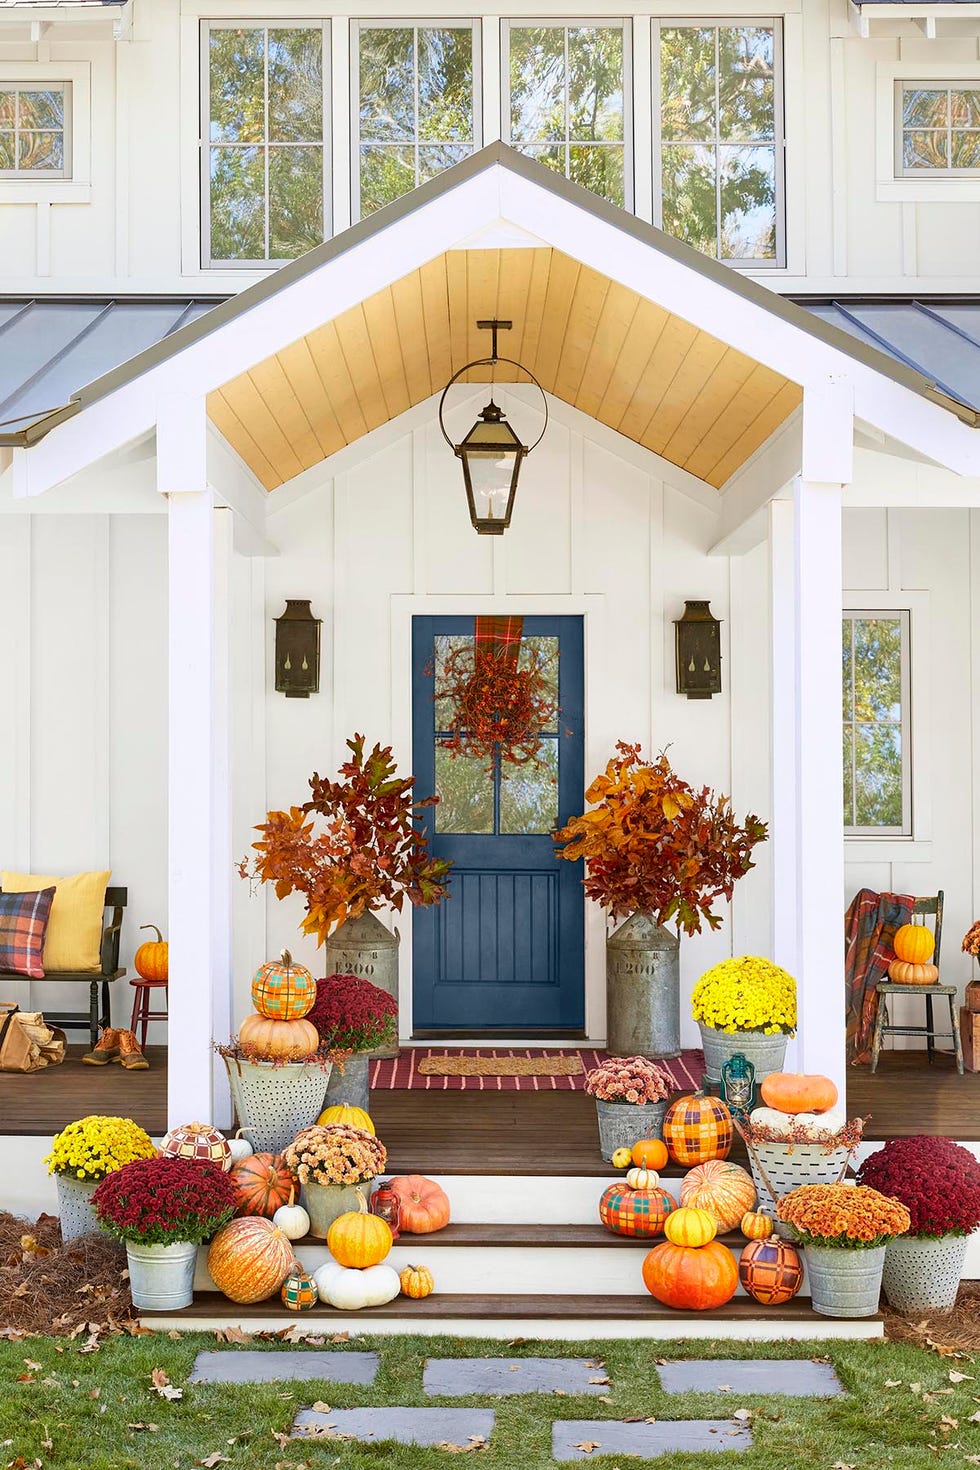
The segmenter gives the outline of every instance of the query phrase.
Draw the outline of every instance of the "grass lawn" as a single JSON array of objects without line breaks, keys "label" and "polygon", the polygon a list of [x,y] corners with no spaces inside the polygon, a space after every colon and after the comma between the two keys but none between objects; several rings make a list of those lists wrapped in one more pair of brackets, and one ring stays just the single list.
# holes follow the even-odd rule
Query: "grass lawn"
[{"label": "grass lawn", "polygon": [[[667,1470],[736,1463],[744,1470],[830,1470],[980,1464],[980,1360],[948,1357],[905,1344],[883,1342],[788,1344],[601,1342],[582,1344],[486,1342],[446,1338],[353,1338],[350,1349],[377,1348],[382,1362],[375,1387],[282,1383],[252,1386],[186,1386],[196,1352],[219,1347],[213,1334],[103,1338],[97,1351],[84,1351],[85,1339],[30,1338],[0,1342],[0,1466],[49,1470],[183,1470],[203,1463],[243,1470],[299,1470],[303,1467],[383,1467],[387,1470],[434,1470],[454,1461],[450,1452],[391,1445],[362,1445],[326,1439],[282,1443],[295,1411],[321,1398],[335,1408],[369,1405],[443,1403],[493,1405],[497,1422],[490,1443],[471,1457],[486,1469],[533,1470],[554,1464],[549,1455],[554,1418],[730,1418],[737,1408],[752,1409],[755,1446],[737,1455],[678,1454],[647,1461],[595,1451],[586,1462],[600,1470],[648,1464]],[[429,1400],[421,1392],[422,1365],[428,1356],[581,1356],[601,1359],[611,1380],[607,1403],[590,1397],[531,1395],[522,1398]],[[831,1401],[752,1396],[744,1401],[731,1393],[666,1395],[654,1371],[655,1359],[703,1356],[731,1358],[829,1358],[848,1393]],[[153,1369],[161,1369],[182,1397],[166,1399],[152,1388]],[[257,1340],[249,1347],[275,1350],[275,1344]]]}]

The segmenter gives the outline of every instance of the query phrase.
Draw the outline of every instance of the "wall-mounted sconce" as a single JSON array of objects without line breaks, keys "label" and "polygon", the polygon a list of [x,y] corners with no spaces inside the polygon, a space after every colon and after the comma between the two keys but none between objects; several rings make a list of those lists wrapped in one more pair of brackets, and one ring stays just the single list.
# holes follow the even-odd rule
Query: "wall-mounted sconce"
[{"label": "wall-mounted sconce", "polygon": [[287,599],[285,612],[276,618],[275,665],[275,689],[288,697],[305,698],[319,690],[320,632],[321,621],[312,614],[309,600]]},{"label": "wall-mounted sconce", "polygon": [[708,699],[722,690],[721,678],[720,621],[711,614],[709,601],[685,600],[685,614],[675,621],[676,691],[690,699]]}]

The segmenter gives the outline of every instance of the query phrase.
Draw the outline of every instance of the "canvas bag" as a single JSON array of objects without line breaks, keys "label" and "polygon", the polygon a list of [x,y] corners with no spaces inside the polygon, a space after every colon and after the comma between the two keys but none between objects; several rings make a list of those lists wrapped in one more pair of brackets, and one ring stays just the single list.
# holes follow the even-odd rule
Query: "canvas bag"
[{"label": "canvas bag", "polygon": [[15,1002],[0,1002],[0,1071],[30,1073],[64,1062],[66,1047],[65,1032],[47,1025],[41,1012],[23,1013]]}]

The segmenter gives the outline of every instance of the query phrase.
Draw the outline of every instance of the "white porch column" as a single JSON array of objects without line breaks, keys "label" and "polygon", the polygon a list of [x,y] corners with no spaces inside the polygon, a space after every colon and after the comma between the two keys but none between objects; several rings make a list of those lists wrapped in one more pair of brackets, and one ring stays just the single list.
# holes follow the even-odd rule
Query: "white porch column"
[{"label": "white porch column", "polygon": [[157,429],[157,488],[168,497],[169,789],[169,932],[170,952],[168,1086],[168,1119],[171,1124],[193,1120],[227,1122],[225,1116],[215,1120],[215,1070],[211,1044],[217,1024],[223,1025],[230,992],[230,908],[231,858],[227,816],[229,805],[227,638],[221,631],[226,612],[218,597],[224,574],[216,570],[215,498],[206,481],[206,412],[202,398],[165,405]]},{"label": "white porch column", "polygon": [[843,970],[844,883],[840,645],[842,600],[841,519],[843,485],[851,479],[853,432],[852,400],[848,384],[833,382],[804,394],[802,470],[790,500],[770,507],[773,629],[773,729],[774,955],[797,977],[799,1018],[795,1063],[800,1071],[828,1074],[845,1096],[845,1024]]}]

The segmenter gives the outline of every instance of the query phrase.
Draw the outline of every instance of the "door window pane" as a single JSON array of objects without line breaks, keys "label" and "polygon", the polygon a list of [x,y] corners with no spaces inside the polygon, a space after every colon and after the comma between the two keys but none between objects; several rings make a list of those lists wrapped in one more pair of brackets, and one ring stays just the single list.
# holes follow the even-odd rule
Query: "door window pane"
[{"label": "door window pane", "polygon": [[436,830],[443,833],[492,834],[494,830],[494,777],[486,768],[486,762],[463,755],[454,755],[437,742],[435,750],[436,795],[440,798],[435,809]]},{"label": "door window pane", "polygon": [[897,85],[898,170],[905,175],[975,173],[980,171],[980,88],[974,83],[920,83],[905,80]]},{"label": "door window pane", "polygon": [[627,173],[624,34],[622,24],[606,26],[520,25],[512,23],[509,28],[508,97],[509,143],[612,202],[626,205],[628,192]]},{"label": "door window pane", "polygon": [[358,188],[361,218],[389,203],[473,151],[475,137],[474,34],[473,25],[415,26],[374,25],[364,22],[358,28],[357,95],[358,134],[357,151]]},{"label": "door window pane", "polygon": [[850,612],[844,614],[842,648],[844,795],[844,827],[852,832],[911,834],[910,754],[908,729],[909,711],[909,615],[905,613]]},{"label": "door window pane", "polygon": [[65,178],[69,176],[67,137],[67,102],[69,83],[40,87],[6,83],[0,91],[0,174]]},{"label": "door window pane", "polygon": [[207,187],[206,214],[208,239],[205,249],[205,263],[235,262],[261,264],[294,258],[324,241],[324,165],[325,155],[324,28],[320,24],[305,26],[228,26],[212,23],[205,27],[207,59],[205,78],[206,151],[202,173]]},{"label": "door window pane", "polygon": [[778,261],[782,205],[781,132],[781,98],[778,93],[778,33],[776,25],[709,25],[702,23],[695,26],[664,25],[660,31],[661,200],[663,229],[704,252],[728,261]]},{"label": "door window pane", "polygon": [[521,767],[508,766],[502,771],[500,786],[500,832],[507,834],[549,834],[558,826],[558,740],[551,738],[540,741],[537,760]]}]

